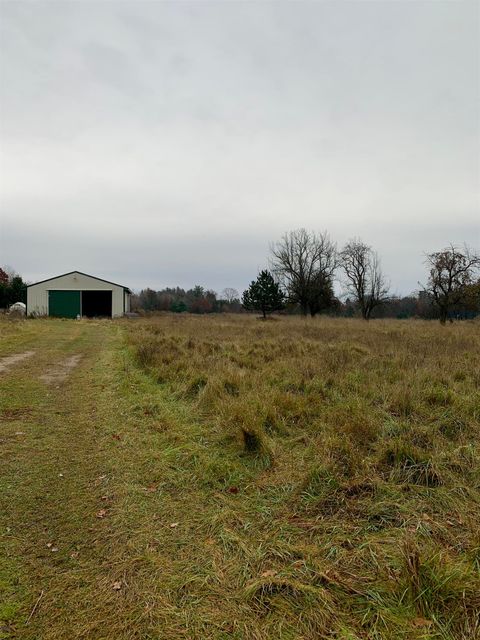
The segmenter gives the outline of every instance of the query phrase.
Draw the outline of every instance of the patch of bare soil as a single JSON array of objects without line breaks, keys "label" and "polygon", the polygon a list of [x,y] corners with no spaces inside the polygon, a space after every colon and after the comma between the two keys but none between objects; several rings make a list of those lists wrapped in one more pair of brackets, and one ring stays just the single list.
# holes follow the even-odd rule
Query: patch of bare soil
[{"label": "patch of bare soil", "polygon": [[26,352],[11,355],[0,358],[0,373],[6,370],[11,366],[25,359],[34,355],[35,351],[24,351]]},{"label": "patch of bare soil", "polygon": [[75,367],[78,365],[82,357],[81,353],[69,357],[64,361],[49,369],[39,379],[48,384],[57,384],[64,381]]},{"label": "patch of bare soil", "polygon": [[20,407],[16,408],[7,408],[3,409],[0,413],[0,420],[20,420],[29,417],[33,411],[33,409],[29,407]]}]

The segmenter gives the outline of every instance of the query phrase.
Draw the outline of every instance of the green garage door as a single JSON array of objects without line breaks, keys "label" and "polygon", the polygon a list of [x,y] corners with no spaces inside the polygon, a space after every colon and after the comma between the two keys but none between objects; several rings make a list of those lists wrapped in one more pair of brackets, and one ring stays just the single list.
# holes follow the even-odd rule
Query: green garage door
[{"label": "green garage door", "polygon": [[72,318],[76,318],[77,315],[81,313],[80,301],[81,291],[49,291],[49,316]]}]

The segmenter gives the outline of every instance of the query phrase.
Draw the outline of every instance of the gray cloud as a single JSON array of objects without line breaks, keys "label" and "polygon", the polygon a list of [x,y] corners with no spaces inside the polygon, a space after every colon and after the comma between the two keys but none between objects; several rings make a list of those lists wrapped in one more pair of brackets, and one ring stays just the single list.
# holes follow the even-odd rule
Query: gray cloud
[{"label": "gray cloud", "polygon": [[244,287],[267,260],[269,243],[293,227],[327,229],[340,243],[357,234],[377,247],[397,292],[409,293],[423,276],[423,253],[454,241],[480,245],[479,200],[479,5],[475,2],[438,2],[217,3],[213,2],[5,2],[1,4],[1,112],[0,263],[9,263],[31,281],[76,268],[136,287],[204,284],[220,290],[226,286]]}]

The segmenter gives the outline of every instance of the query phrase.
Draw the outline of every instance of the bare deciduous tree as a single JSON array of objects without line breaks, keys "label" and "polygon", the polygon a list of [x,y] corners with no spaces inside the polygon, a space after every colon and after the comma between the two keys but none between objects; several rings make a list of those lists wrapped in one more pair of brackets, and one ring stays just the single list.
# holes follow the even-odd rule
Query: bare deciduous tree
[{"label": "bare deciduous tree", "polygon": [[222,298],[227,302],[230,304],[236,301],[240,300],[239,292],[235,289],[230,287],[226,287],[222,292]]},{"label": "bare deciduous tree", "polygon": [[426,255],[426,263],[429,270],[428,282],[424,288],[440,311],[440,323],[445,324],[449,313],[456,305],[464,303],[475,280],[475,275],[480,268],[480,255],[465,245],[462,250],[452,244],[441,251]]},{"label": "bare deciduous tree", "polygon": [[316,234],[302,228],[286,233],[280,241],[271,246],[272,257],[271,262],[272,271],[287,292],[289,302],[298,303],[304,316],[309,312],[313,316],[324,308],[332,290],[331,286],[334,272],[337,266],[337,253],[336,246],[330,239],[326,232]]},{"label": "bare deciduous tree", "polygon": [[348,292],[359,306],[362,316],[366,320],[370,319],[373,309],[389,301],[389,286],[382,272],[379,258],[374,250],[359,239],[355,238],[349,241],[340,253],[340,264],[346,278],[346,288]]}]

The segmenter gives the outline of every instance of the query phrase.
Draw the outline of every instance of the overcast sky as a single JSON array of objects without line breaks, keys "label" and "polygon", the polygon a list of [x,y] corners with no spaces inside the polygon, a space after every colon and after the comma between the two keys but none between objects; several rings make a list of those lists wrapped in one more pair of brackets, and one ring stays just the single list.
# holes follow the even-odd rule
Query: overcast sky
[{"label": "overcast sky", "polygon": [[355,235],[377,248],[394,291],[407,294],[424,278],[423,254],[452,242],[480,246],[479,150],[480,146],[480,2],[457,0],[404,0],[305,2],[192,2],[92,1],[30,2],[0,0],[1,117],[0,258],[31,282],[76,269],[135,288],[202,285],[219,291],[228,286],[242,290],[267,262],[270,243],[292,228],[327,230],[340,245]]}]

